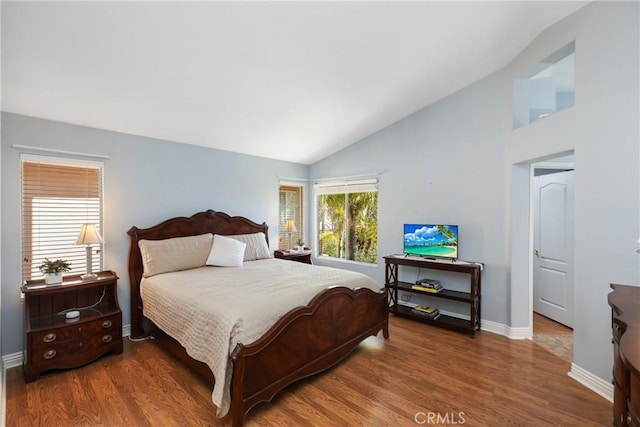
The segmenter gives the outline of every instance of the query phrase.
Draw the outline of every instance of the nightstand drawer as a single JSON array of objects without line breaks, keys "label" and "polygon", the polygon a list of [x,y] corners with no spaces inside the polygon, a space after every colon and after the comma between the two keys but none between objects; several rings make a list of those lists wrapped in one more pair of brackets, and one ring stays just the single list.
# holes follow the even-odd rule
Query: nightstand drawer
[{"label": "nightstand drawer", "polygon": [[103,333],[84,338],[56,343],[52,343],[49,347],[39,349],[33,352],[31,363],[38,363],[48,361],[63,359],[69,357],[78,357],[85,353],[93,353],[93,351],[102,347],[106,347],[121,339],[120,334],[116,334],[115,331],[106,331]]},{"label": "nightstand drawer", "polygon": [[121,331],[121,316],[119,313],[118,315],[114,315],[93,321],[85,324],[79,330],[80,333],[85,336],[107,331]]},{"label": "nightstand drawer", "polygon": [[32,343],[33,349],[40,349],[49,347],[53,344],[81,337],[85,337],[103,331],[109,331],[121,329],[121,315],[117,314],[88,322],[71,324],[70,326],[45,331],[35,332],[32,335]]},{"label": "nightstand drawer", "polygon": [[31,363],[37,363],[45,361],[56,360],[65,357],[75,351],[77,351],[78,342],[74,340],[69,340],[64,342],[52,343],[47,347],[33,351]]},{"label": "nightstand drawer", "polygon": [[69,327],[67,328],[60,328],[58,329],[40,332],[34,332],[32,335],[32,345],[33,349],[38,349],[50,347],[51,345],[69,340],[73,338],[76,334],[75,327]]}]

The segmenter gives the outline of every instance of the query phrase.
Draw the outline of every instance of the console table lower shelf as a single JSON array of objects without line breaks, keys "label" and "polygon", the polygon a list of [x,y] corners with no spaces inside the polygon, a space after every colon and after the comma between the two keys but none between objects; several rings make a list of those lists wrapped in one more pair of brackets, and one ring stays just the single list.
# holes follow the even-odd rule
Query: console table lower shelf
[{"label": "console table lower shelf", "polygon": [[419,321],[455,331],[468,333],[474,330],[472,323],[468,320],[455,317],[440,313],[437,319],[431,319],[426,316],[416,312],[411,306],[398,305],[389,307],[389,312],[400,317],[403,317]]}]

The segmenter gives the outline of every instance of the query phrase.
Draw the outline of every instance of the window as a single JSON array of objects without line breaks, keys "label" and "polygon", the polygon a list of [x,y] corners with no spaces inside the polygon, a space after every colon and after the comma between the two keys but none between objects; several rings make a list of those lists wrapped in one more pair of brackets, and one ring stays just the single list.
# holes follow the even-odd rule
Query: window
[{"label": "window", "polygon": [[320,184],[316,184],[318,217],[318,255],[373,264],[377,264],[377,218],[378,204],[377,181],[373,180],[366,181]]},{"label": "window", "polygon": [[575,43],[572,42],[536,65],[524,76],[515,79],[513,83],[513,129],[518,128],[571,107],[575,105]]},{"label": "window", "polygon": [[[44,259],[63,259],[71,263],[72,274],[86,274],[86,247],[75,244],[82,225],[86,223],[94,224],[100,233],[102,227],[102,163],[76,160],[67,162],[63,159],[50,158],[41,156],[22,156],[22,277],[24,281],[43,277],[38,268]],[[102,271],[102,254],[98,246],[93,246],[99,255],[92,258],[92,271]]]},{"label": "window", "polygon": [[[289,249],[289,237],[291,238],[292,246],[295,246],[298,239],[304,239],[303,230],[303,188],[301,185],[289,184],[281,184],[279,187],[279,209],[278,232],[279,239],[278,244],[278,249]],[[290,234],[284,230],[287,221],[293,221],[296,231]]]}]

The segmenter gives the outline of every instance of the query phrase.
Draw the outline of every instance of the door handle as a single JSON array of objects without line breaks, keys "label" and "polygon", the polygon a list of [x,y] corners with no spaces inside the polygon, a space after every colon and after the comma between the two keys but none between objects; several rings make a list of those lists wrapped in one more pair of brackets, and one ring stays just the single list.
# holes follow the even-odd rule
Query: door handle
[{"label": "door handle", "polygon": [[538,249],[534,249],[533,252],[533,253],[535,256],[539,256],[539,252]]}]

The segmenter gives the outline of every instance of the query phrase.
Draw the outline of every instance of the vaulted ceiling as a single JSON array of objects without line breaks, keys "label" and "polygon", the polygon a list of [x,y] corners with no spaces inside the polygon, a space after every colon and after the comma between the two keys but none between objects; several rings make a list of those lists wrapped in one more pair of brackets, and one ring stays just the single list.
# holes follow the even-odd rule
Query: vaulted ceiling
[{"label": "vaulted ceiling", "polygon": [[507,65],[544,29],[586,4],[582,1],[356,2],[6,2],[2,2],[2,111],[306,164],[311,164]]}]

